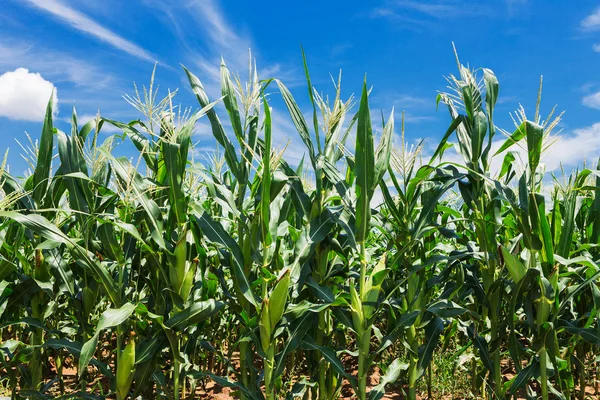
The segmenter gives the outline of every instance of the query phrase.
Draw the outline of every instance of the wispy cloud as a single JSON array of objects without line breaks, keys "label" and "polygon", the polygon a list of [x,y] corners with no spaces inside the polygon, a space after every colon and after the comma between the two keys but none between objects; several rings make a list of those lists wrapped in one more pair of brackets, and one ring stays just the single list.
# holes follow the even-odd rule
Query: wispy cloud
[{"label": "wispy cloud", "polygon": [[[248,60],[248,51],[252,47],[247,35],[242,36],[227,21],[224,13],[217,2],[212,0],[177,2],[170,3],[159,0],[143,0],[148,7],[154,10],[159,18],[166,19],[167,25],[173,32],[183,51],[183,62],[187,64],[189,62],[202,70],[204,81],[208,78],[214,81],[219,81],[219,65],[220,57],[224,58],[232,70],[247,70]],[[193,31],[195,35],[188,35]],[[200,29],[201,34],[197,34]]]},{"label": "wispy cloud", "polygon": [[[302,74],[298,73],[296,68],[291,68],[282,62],[273,62],[261,65],[259,48],[252,40],[252,35],[243,28],[230,22],[225,11],[218,0],[192,0],[169,3],[158,0],[143,0],[144,4],[155,11],[158,17],[165,19],[172,30],[183,54],[183,62],[189,67],[200,71],[194,71],[202,81],[211,98],[221,97],[219,61],[223,58],[232,74],[238,74],[243,82],[249,68],[249,52],[252,48],[252,56],[258,58],[257,65],[259,78],[267,78],[275,75],[289,87],[303,80]],[[299,162],[306,150],[288,116],[287,110],[273,107],[271,113],[273,124],[273,146],[281,150],[286,147],[286,158],[293,164]],[[205,122],[201,121],[196,131],[201,144],[196,150],[215,150],[205,144],[214,142],[212,134]],[[216,106],[222,111],[222,104]],[[188,33],[194,31],[194,36]],[[227,118],[222,123],[227,124]]]},{"label": "wispy cloud", "polygon": [[272,63],[266,65],[260,63],[260,49],[252,40],[252,35],[241,26],[235,25],[230,22],[225,11],[217,0],[190,0],[170,3],[159,0],[143,0],[144,4],[156,12],[157,16],[166,20],[166,24],[173,32],[182,51],[182,61],[187,67],[200,69],[199,76],[209,93],[221,91],[214,83],[220,81],[220,61],[223,57],[231,73],[240,73],[242,79],[248,71],[249,51],[252,50],[252,56],[258,58],[259,77],[264,78],[269,77],[274,73],[287,84],[298,81],[297,68],[289,68],[280,62]]},{"label": "wispy cloud", "polygon": [[417,123],[437,120],[437,117],[436,117],[432,115],[414,115],[411,113],[405,113],[404,117],[405,123]]},{"label": "wispy cloud", "polygon": [[5,37],[0,45],[0,70],[12,69],[22,67],[41,74],[50,79],[55,83],[68,82],[82,88],[98,89],[103,88],[114,81],[114,77],[108,72],[89,62],[82,60],[64,52],[47,48],[41,49],[33,44],[15,39],[10,39]]},{"label": "wispy cloud", "polygon": [[396,8],[413,10],[436,18],[448,18],[467,15],[480,15],[489,13],[489,8],[475,3],[466,5],[465,2],[449,1],[435,2],[413,1],[406,1],[402,0],[395,3]]},{"label": "wispy cloud", "polygon": [[422,24],[426,23],[423,18],[444,19],[455,18],[469,16],[489,15],[491,10],[489,7],[478,2],[453,0],[439,1],[426,1],[398,0],[397,1],[389,2],[383,7],[379,7],[374,10],[372,16],[377,17],[384,17],[397,19],[400,18],[408,22]]},{"label": "wispy cloud", "polygon": [[581,21],[580,25],[583,30],[590,31],[596,30],[600,29],[600,8],[597,8],[593,13],[589,15]]},{"label": "wispy cloud", "polygon": [[30,5],[49,13],[59,18],[74,28],[114,47],[130,55],[146,61],[154,62],[155,58],[147,51],[138,45],[124,38],[94,21],[94,20],[81,12],[57,0],[26,0]]},{"label": "wispy cloud", "polygon": [[488,17],[494,17],[505,14],[509,16],[513,15],[516,8],[527,4],[527,0],[505,0],[503,5],[496,4],[492,7],[489,3],[472,0],[426,0],[422,1],[410,0],[388,0],[384,5],[373,9],[371,13],[371,17],[376,18],[385,18],[404,23],[402,26],[406,28],[411,28],[411,26],[421,26],[427,28],[433,27],[436,22],[454,19],[485,16]]}]

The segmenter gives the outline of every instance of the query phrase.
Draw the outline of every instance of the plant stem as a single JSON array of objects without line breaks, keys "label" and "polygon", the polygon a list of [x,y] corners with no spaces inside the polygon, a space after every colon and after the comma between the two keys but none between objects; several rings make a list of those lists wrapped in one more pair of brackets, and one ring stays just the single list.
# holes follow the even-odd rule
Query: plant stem
[{"label": "plant stem", "polygon": [[[366,393],[367,375],[369,367],[368,362],[370,347],[371,325],[367,326],[367,321],[363,319],[362,326],[357,330],[359,353],[358,379],[359,395],[359,400],[366,400]],[[363,300],[366,283],[366,271],[367,267],[365,242],[359,242],[360,252],[361,267],[360,276],[360,286],[359,290],[361,299]]]},{"label": "plant stem", "polygon": [[275,400],[275,388],[273,382],[274,377],[273,376],[274,363],[275,349],[274,338],[266,353],[267,358],[263,361],[265,362],[264,369],[264,373],[265,389],[267,397],[267,400]]},{"label": "plant stem", "polygon": [[[248,371],[247,364],[247,360],[248,348],[249,344],[246,342],[241,342],[240,345],[239,355],[240,359],[240,370],[242,383],[245,387],[249,387]],[[241,392],[240,396],[242,400],[246,400],[246,396]]]},{"label": "plant stem", "polygon": [[433,398],[432,391],[432,369],[431,362],[428,366],[427,388],[428,394],[428,399],[430,400]]},{"label": "plant stem", "polygon": [[418,363],[418,343],[416,339],[416,329],[413,324],[408,330],[407,335],[407,339],[411,349],[409,357],[409,368],[408,377],[409,381],[408,383],[409,387],[408,398],[410,400],[416,400],[416,384],[418,377],[417,365]]},{"label": "plant stem", "polygon": [[[319,399],[324,400],[328,399],[329,388],[327,379],[328,365],[324,357],[318,356],[318,369]],[[318,313],[318,323],[316,335],[316,341],[319,346],[325,346],[326,337],[329,332],[327,323],[328,315],[328,310],[324,310]],[[317,244],[317,260],[318,264],[316,280],[321,284],[326,275],[328,254],[327,249],[322,249],[321,244]]]},{"label": "plant stem", "polygon": [[[42,370],[41,349],[38,347],[34,350],[30,364],[31,366],[31,380],[33,389],[37,390],[42,380]],[[41,308],[43,292],[40,291],[33,296],[32,303],[32,313],[34,318],[43,321]],[[31,343],[32,346],[41,346],[43,343],[43,333],[42,329],[35,327],[32,332]]]},{"label": "plant stem", "polygon": [[541,374],[540,381],[541,379],[542,400],[548,400],[548,390],[547,367],[547,352],[545,347],[542,347],[539,354],[540,358],[540,370]]},{"label": "plant stem", "polygon": [[179,384],[180,378],[180,364],[178,359],[179,353],[179,346],[180,348],[179,338],[177,338],[176,343],[176,352],[173,358],[173,386],[174,400],[180,400],[180,388]]},{"label": "plant stem", "polygon": [[370,345],[371,327],[369,326],[359,334],[359,361],[358,372],[359,400],[365,400],[366,398],[367,377],[369,368],[368,361],[370,349]]}]

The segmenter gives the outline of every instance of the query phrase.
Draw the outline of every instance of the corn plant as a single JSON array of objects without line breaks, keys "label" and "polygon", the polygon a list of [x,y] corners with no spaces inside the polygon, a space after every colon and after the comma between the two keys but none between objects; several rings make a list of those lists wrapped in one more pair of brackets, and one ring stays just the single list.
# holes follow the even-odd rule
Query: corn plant
[{"label": "corn plant", "polygon": [[[468,365],[473,398],[584,398],[596,379],[600,326],[600,164],[582,165],[571,173],[548,178],[543,165],[544,152],[553,144],[560,117],[540,118],[541,86],[534,118],[529,119],[522,108],[517,111],[512,134],[494,125],[500,83],[490,69],[472,70],[458,62],[459,74],[448,78],[450,91],[440,93],[436,102],[447,105],[451,122],[432,154],[425,154],[423,143],[410,148],[402,121],[398,146],[393,109],[377,131],[369,104],[371,92],[364,81],[356,110],[353,95],[342,98],[341,74],[334,84],[332,100],[314,87],[303,52],[310,118],[284,81],[271,76],[261,80],[251,56],[247,83],[221,63],[221,95],[211,100],[200,79],[184,68],[199,110],[175,105],[177,90],[160,97],[153,70],[150,84],[124,99],[142,115],[128,124],[99,116],[81,126],[74,108],[68,133],[56,128],[50,102],[39,139],[22,147],[31,171],[23,178],[12,176],[5,160],[0,167],[0,383],[10,389],[12,398],[196,398],[210,384],[229,388],[232,395],[246,400],[293,398],[333,400],[348,395],[364,400],[379,400],[391,389],[415,400],[423,386],[433,398],[440,369],[439,356]],[[286,160],[286,148],[278,148],[272,105],[283,104],[305,149],[305,157],[296,165]],[[216,143],[216,151],[203,157],[194,146],[197,122],[208,122]],[[462,161],[447,162],[446,153],[453,144]],[[108,124],[120,131],[107,136],[102,128]],[[493,170],[493,157],[502,157],[500,170]],[[507,137],[494,152],[499,133]],[[370,381],[378,369],[379,382]]]}]

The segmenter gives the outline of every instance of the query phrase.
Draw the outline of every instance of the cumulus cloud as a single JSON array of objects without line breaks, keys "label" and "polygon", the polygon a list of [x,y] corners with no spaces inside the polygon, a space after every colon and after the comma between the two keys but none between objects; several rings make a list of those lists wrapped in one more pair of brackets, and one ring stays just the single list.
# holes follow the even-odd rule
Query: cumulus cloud
[{"label": "cumulus cloud", "polygon": [[543,160],[546,163],[548,171],[557,170],[561,164],[567,166],[574,167],[582,164],[585,159],[595,165],[597,158],[600,153],[600,122],[587,127],[576,129],[570,134],[561,134],[556,144],[550,147]]},{"label": "cumulus cloud", "polygon": [[582,101],[585,106],[593,108],[600,109],[600,92],[596,92],[598,93],[593,93],[588,95],[584,97]]},{"label": "cumulus cloud", "polygon": [[585,30],[596,30],[600,28],[600,8],[598,8],[591,14],[581,21],[581,27]]},{"label": "cumulus cloud", "polygon": [[58,105],[57,92],[53,84],[45,79],[38,73],[33,73],[24,68],[17,68],[16,70],[6,72],[0,76],[0,116],[6,117],[10,119],[19,120],[34,121],[38,122],[43,120],[45,113],[48,101],[53,92],[53,104]]},{"label": "cumulus cloud", "polygon": [[[541,161],[545,166],[546,172],[552,172],[560,170],[561,166],[568,170],[572,168],[582,167],[584,161],[590,162],[595,165],[597,158],[600,153],[600,122],[587,127],[576,129],[568,133],[562,132],[552,139],[556,141],[542,153]],[[508,150],[515,153],[517,160],[516,170],[521,170],[527,165],[528,155],[527,157],[526,141],[524,140],[518,144],[513,146]],[[464,163],[461,155],[457,152],[454,147],[445,153],[443,161],[448,162]],[[490,169],[493,175],[500,173],[505,151],[492,159]],[[504,144],[506,138],[496,139],[492,142],[491,150],[492,155]],[[428,155],[425,159],[429,159]]]}]

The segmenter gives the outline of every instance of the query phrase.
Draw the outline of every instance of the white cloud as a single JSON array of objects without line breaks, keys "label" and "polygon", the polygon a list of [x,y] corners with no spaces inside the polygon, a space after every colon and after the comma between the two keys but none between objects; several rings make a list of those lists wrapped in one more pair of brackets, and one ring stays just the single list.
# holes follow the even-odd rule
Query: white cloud
[{"label": "white cloud", "polygon": [[[400,18],[408,22],[420,22],[418,14],[437,19],[445,19],[463,17],[468,17],[486,15],[492,15],[492,9],[487,6],[474,1],[438,0],[432,2],[428,2],[409,0],[397,0],[391,4],[390,8],[378,8],[374,10],[372,15],[375,17]],[[418,15],[417,19],[411,19],[406,17],[407,11]]]},{"label": "white cloud", "polygon": [[[204,82],[208,79],[218,82],[220,78],[219,62],[221,55],[226,61],[232,71],[242,70],[246,74],[248,63],[248,53],[251,43],[247,35],[240,35],[230,25],[227,21],[224,14],[216,0],[205,0],[199,1],[193,0],[186,2],[165,2],[161,0],[144,0],[145,4],[156,11],[159,17],[167,19],[167,24],[173,31],[187,55],[187,58],[202,70],[203,74],[200,78]],[[197,35],[188,35],[191,31],[202,32],[200,36],[204,39],[198,42]],[[181,18],[182,14],[189,18]]]},{"label": "white cloud", "polygon": [[10,71],[0,75],[0,116],[6,117],[10,119],[33,121],[39,122],[43,120],[48,102],[53,92],[53,101],[55,108],[58,103],[57,92],[52,82],[46,80],[38,73],[31,73],[28,69],[22,68],[18,68],[14,71]]},{"label": "white cloud", "polygon": [[585,30],[596,30],[600,28],[600,8],[598,8],[590,15],[581,21],[581,27]]},{"label": "white cloud", "polygon": [[600,43],[595,43],[592,48],[594,48],[592,49],[596,52],[600,52]]},{"label": "white cloud", "polygon": [[566,166],[574,167],[582,164],[585,158],[595,163],[600,152],[600,122],[587,127],[576,129],[570,135],[560,134],[558,142],[553,145],[542,159],[546,163],[547,171],[553,171],[559,169],[561,163]]},{"label": "white cloud", "polygon": [[70,82],[79,87],[83,87],[97,90],[106,86],[114,81],[114,77],[104,71],[96,65],[82,60],[64,52],[38,47],[30,43],[24,42],[23,40],[11,39],[5,37],[0,45],[0,67],[5,70],[23,67],[39,72],[57,84],[61,82]]},{"label": "white cloud", "polygon": [[596,92],[586,96],[583,98],[582,102],[585,106],[593,108],[600,109],[600,92]]},{"label": "white cloud", "polygon": [[[232,74],[239,74],[241,80],[246,79],[248,73],[249,51],[253,46],[251,35],[238,26],[229,22],[218,0],[191,0],[187,2],[166,2],[159,0],[142,0],[145,4],[156,12],[158,17],[165,18],[185,53],[184,64],[200,78],[211,100],[221,96],[220,75],[220,59],[223,58]],[[273,108],[271,114],[273,125],[273,147],[280,151],[285,148],[285,158],[291,165],[298,165],[306,149],[289,117],[288,111],[284,108],[279,109]],[[258,61],[259,78],[267,78],[275,74],[289,87],[305,81],[301,74],[297,74],[298,69],[277,63],[269,64],[263,69]],[[197,123],[196,130],[199,145],[196,149],[196,156],[207,150],[211,153],[214,149],[212,133],[206,120],[202,120]],[[217,107],[218,112],[224,111],[221,102]],[[228,125],[228,118],[223,118],[221,122]],[[182,14],[190,18],[181,18]],[[198,36],[204,40],[198,41]],[[196,32],[193,36],[188,33]],[[201,71],[194,71],[195,67]],[[251,56],[255,57],[255,51]]]},{"label": "white cloud", "polygon": [[[600,153],[600,122],[588,127],[576,129],[568,134],[562,132],[555,137],[556,141],[547,149],[542,154],[541,161],[545,166],[546,172],[551,172],[559,170],[563,166],[568,172],[568,168],[581,167],[586,159],[595,163],[597,158]],[[513,146],[508,150],[515,152],[517,156],[517,163],[516,170],[522,170],[526,166],[528,158],[525,139],[519,143]],[[453,147],[445,153],[442,161],[464,164],[462,157]],[[493,158],[490,167],[493,176],[497,174],[501,169],[505,151]],[[506,138],[502,136],[494,140],[491,147],[491,154],[494,154],[504,143]],[[429,160],[429,154],[424,159]]]},{"label": "white cloud", "polygon": [[[166,19],[166,25],[172,30],[184,52],[183,63],[200,78],[209,96],[213,98],[220,95],[220,62],[222,57],[232,74],[239,74],[243,81],[248,73],[249,52],[252,48],[252,57],[257,59],[258,47],[252,42],[251,33],[247,32],[243,28],[228,21],[226,13],[221,6],[219,0],[192,0],[185,2],[167,2],[160,0],[142,0],[148,7],[154,10],[159,18]],[[297,68],[275,63],[261,68],[261,63],[257,62],[260,78],[272,77],[274,73],[290,87],[304,81],[302,75]],[[195,32],[192,36],[189,32]],[[195,68],[200,70],[198,73]]]},{"label": "white cloud", "polygon": [[101,41],[109,44],[114,47],[140,59],[153,62],[155,59],[150,53],[141,47],[99,24],[86,15],[62,3],[58,0],[27,0],[32,5],[62,19],[74,28],[95,37]]}]

